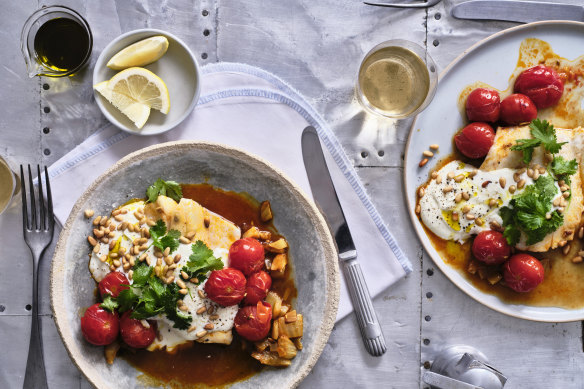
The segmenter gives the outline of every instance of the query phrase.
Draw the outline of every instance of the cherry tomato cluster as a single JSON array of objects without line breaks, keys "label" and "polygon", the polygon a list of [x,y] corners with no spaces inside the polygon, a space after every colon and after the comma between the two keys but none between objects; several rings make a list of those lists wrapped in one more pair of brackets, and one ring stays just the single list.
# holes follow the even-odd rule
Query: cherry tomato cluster
[{"label": "cherry tomato cluster", "polygon": [[244,306],[239,309],[235,319],[235,328],[238,334],[249,341],[257,341],[266,337],[270,329],[272,310],[271,305],[263,301],[271,287],[272,280],[269,274],[262,270],[265,262],[265,255],[263,247],[258,240],[251,238],[244,238],[236,241],[231,245],[229,252],[229,259],[230,267],[213,271],[210,275],[205,285],[205,291],[209,299],[223,306],[237,305],[243,301]]},{"label": "cherry tomato cluster", "polygon": [[511,256],[511,249],[502,233],[495,231],[486,230],[479,233],[475,238],[472,245],[472,252],[474,257],[478,260],[488,265],[502,265],[503,274],[506,285],[517,292],[529,292],[539,285],[544,280],[544,268],[540,261],[534,257],[530,255],[522,253]]},{"label": "cherry tomato cluster", "polygon": [[[156,322],[149,322],[147,327],[139,320],[130,318],[131,311],[126,311],[120,318],[117,312],[110,312],[100,307],[100,303],[96,303],[88,308],[81,319],[81,329],[85,338],[89,343],[100,346],[108,345],[116,340],[120,333],[124,342],[131,347],[138,348],[144,348],[149,346],[153,341],[156,335]],[[104,298],[109,295],[113,297],[117,297],[121,291],[128,288],[129,282],[126,276],[120,272],[109,272],[98,285],[101,297]]]},{"label": "cherry tomato cluster", "polygon": [[558,103],[563,93],[564,87],[562,79],[554,69],[542,65],[538,65],[524,71],[517,77],[512,94],[501,101],[498,91],[485,88],[476,88],[469,95],[466,101],[465,109],[468,120],[472,122],[463,128],[454,138],[456,146],[462,154],[473,159],[485,157],[494,142],[495,132],[490,124],[499,122],[513,126],[530,122],[537,117],[538,110],[550,107]]}]

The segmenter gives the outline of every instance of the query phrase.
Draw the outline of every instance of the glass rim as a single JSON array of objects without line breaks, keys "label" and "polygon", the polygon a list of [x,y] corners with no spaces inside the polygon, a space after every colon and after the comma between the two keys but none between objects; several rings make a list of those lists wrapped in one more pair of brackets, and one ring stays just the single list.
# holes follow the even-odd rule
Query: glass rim
[{"label": "glass rim", "polygon": [[4,208],[0,209],[0,216],[9,208],[12,201],[13,200],[16,193],[16,189],[18,181],[16,175],[15,171],[13,170],[12,165],[5,156],[0,155],[0,164],[5,166],[11,174],[12,182],[12,190],[7,202]]},{"label": "glass rim", "polygon": [[[387,118],[398,119],[405,119],[415,116],[428,106],[433,99],[435,95],[439,78],[436,65],[432,57],[424,47],[414,42],[403,39],[391,39],[377,44],[366,53],[360,63],[357,75],[356,89],[357,99],[365,110],[373,114]],[[389,47],[401,47],[413,51],[422,61],[425,65],[428,71],[429,81],[428,91],[422,103],[415,109],[404,114],[389,114],[370,104],[362,90],[359,80],[359,75],[367,59],[376,52],[383,48]]]}]

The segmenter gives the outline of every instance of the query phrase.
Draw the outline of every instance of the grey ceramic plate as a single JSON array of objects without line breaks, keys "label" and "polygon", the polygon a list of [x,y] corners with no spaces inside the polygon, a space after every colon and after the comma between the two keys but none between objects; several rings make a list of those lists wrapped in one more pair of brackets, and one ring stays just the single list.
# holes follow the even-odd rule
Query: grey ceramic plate
[{"label": "grey ceramic plate", "polygon": [[195,142],[171,142],[147,148],[126,156],[95,181],[77,201],[61,233],[53,261],[50,284],[52,308],[56,325],[71,358],[91,383],[99,388],[122,387],[126,388],[145,387],[138,377],[142,374],[119,357],[111,367],[105,363],[102,347],[94,347],[85,341],[80,330],[80,315],[83,309],[95,303],[94,292],[96,286],[88,271],[88,258],[89,248],[86,238],[91,230],[89,221],[82,214],[86,208],[94,209],[97,215],[109,214],[113,208],[132,198],[143,197],[147,186],[158,178],[187,183],[207,182],[222,189],[248,193],[258,200],[269,199],[275,215],[275,226],[288,240],[298,295],[295,306],[304,316],[303,349],[286,369],[267,369],[245,381],[236,383],[232,388],[249,388],[266,387],[293,388],[306,376],[320,355],[329,337],[336,315],[339,296],[339,276],[334,245],[325,221],[315,206],[297,186],[266,162],[242,151],[215,144]]}]

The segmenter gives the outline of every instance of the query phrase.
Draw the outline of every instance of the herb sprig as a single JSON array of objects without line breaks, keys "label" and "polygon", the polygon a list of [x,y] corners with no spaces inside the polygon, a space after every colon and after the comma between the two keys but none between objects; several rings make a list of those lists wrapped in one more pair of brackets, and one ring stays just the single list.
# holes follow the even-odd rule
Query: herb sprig
[{"label": "herb sprig", "polygon": [[175,251],[179,246],[179,239],[181,235],[180,231],[176,230],[171,230],[167,232],[167,228],[165,222],[162,220],[158,220],[155,225],[150,228],[150,236],[153,242],[152,245],[164,251],[168,247],[171,253]]},{"label": "herb sprig", "polygon": [[152,202],[156,201],[159,195],[167,196],[178,202],[182,197],[182,190],[180,184],[174,181],[165,181],[159,178],[156,182],[148,187],[146,192],[147,196],[147,202]]},{"label": "herb sprig", "polygon": [[526,165],[532,160],[533,152],[535,148],[541,145],[549,152],[553,154],[557,154],[562,146],[568,142],[558,143],[555,130],[552,124],[544,120],[535,119],[529,124],[530,132],[534,139],[520,139],[516,140],[516,145],[512,146],[511,150],[523,151],[523,161]]},{"label": "herb sprig", "polygon": [[213,256],[213,251],[206,246],[204,242],[199,240],[194,244],[192,246],[192,253],[189,257],[189,261],[183,266],[181,270],[187,273],[190,279],[196,278],[199,283],[206,279],[206,275],[210,270],[221,270],[224,266],[222,260]]}]

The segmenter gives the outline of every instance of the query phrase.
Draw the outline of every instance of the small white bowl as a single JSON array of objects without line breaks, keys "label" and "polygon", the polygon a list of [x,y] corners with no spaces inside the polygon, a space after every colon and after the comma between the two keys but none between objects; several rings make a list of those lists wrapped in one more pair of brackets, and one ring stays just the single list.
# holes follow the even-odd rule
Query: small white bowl
[{"label": "small white bowl", "polygon": [[169,42],[168,50],[161,59],[145,67],[160,77],[168,87],[171,107],[169,112],[166,116],[157,110],[151,110],[150,116],[142,129],[137,129],[133,122],[123,114],[96,91],[94,91],[96,101],[102,112],[110,122],[122,130],[137,135],[151,135],[163,133],[173,128],[183,121],[193,110],[198,100],[200,92],[200,73],[199,66],[192,52],[184,42],[175,36],[165,31],[154,29],[139,29],[121,35],[108,44],[99,56],[95,64],[93,75],[93,85],[110,79],[119,71],[110,69],[106,65],[113,55],[129,45],[149,37],[160,35],[165,36]]}]

